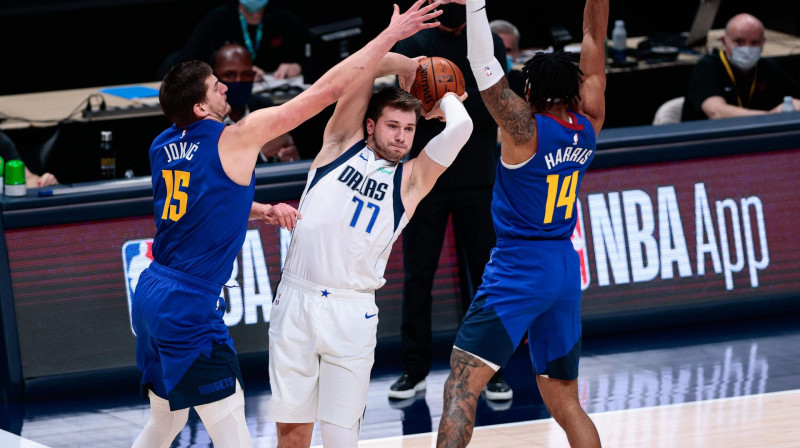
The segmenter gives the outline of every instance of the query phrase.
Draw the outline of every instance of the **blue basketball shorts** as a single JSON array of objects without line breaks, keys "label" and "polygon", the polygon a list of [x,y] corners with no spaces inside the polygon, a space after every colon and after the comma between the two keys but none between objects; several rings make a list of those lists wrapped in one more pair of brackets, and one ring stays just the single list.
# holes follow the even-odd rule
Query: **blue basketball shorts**
[{"label": "blue basketball shorts", "polygon": [[534,373],[558,379],[569,380],[577,378],[582,332],[580,310],[581,299],[579,259],[569,240],[513,240],[499,239],[485,268],[481,285],[458,331],[454,346],[503,367],[527,333]]},{"label": "blue basketball shorts", "polygon": [[132,302],[133,327],[136,334],[136,354],[137,366],[142,376],[142,383],[160,397],[169,401],[171,411],[216,401],[234,394],[237,380],[243,384],[233,341],[223,320],[226,304],[220,295],[221,287],[153,262],[140,276]]}]

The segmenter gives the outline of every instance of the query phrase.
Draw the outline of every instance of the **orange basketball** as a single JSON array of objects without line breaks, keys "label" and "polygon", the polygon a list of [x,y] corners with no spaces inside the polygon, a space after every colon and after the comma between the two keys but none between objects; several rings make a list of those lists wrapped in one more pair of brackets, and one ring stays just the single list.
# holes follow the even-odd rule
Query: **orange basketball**
[{"label": "orange basketball", "polygon": [[447,92],[453,92],[461,96],[465,90],[465,83],[463,75],[460,69],[451,61],[445,58],[436,56],[420,59],[416,77],[411,89],[411,94],[421,101],[426,112],[430,111],[438,100],[442,98]]}]

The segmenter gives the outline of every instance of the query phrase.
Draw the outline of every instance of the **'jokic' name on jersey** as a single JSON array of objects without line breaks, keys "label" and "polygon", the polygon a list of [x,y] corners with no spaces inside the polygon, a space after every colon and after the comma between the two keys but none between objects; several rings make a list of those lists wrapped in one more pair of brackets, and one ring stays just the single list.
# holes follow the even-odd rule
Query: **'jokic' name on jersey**
[{"label": "'jokic' name on jersey", "polygon": [[382,200],[386,193],[388,187],[388,183],[380,183],[370,178],[364,179],[363,175],[351,166],[347,165],[338,178],[338,180],[346,184],[352,190],[357,191],[363,195],[378,201]]},{"label": "'jokic' name on jersey", "polygon": [[167,155],[167,164],[175,160],[184,158],[187,160],[192,160],[195,152],[199,147],[197,143],[181,142],[177,143],[171,143],[162,147]]},{"label": "'jokic' name on jersey", "polygon": [[547,170],[551,169],[556,165],[563,162],[576,162],[582,164],[586,162],[593,151],[589,149],[581,148],[576,148],[569,146],[564,149],[562,156],[562,149],[560,148],[556,151],[555,156],[551,153],[545,155],[545,159],[547,166]]}]

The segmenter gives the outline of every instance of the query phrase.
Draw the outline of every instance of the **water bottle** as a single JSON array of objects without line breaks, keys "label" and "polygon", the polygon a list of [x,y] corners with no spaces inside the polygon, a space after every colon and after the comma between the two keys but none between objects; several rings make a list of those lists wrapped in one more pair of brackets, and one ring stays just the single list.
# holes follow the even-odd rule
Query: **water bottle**
[{"label": "water bottle", "polygon": [[781,112],[794,112],[795,110],[793,103],[793,97],[791,96],[784,96],[783,101],[782,107],[781,108]]},{"label": "water bottle", "polygon": [[104,180],[116,179],[116,153],[112,144],[112,131],[101,131],[101,140],[99,148],[100,170],[100,178]]},{"label": "water bottle", "polygon": [[5,165],[5,196],[11,196],[18,197],[27,195],[27,191],[25,175],[25,165],[21,160],[15,159],[13,160],[9,160]]},{"label": "water bottle", "polygon": [[624,20],[616,20],[614,28],[612,32],[612,57],[615,62],[625,62],[627,51],[627,32],[626,32]]}]

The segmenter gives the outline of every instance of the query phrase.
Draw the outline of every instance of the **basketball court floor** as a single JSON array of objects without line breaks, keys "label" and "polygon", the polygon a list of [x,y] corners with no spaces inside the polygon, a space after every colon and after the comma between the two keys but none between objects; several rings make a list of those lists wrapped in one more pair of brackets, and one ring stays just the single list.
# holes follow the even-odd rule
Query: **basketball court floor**
[{"label": "basketball court floor", "polygon": [[[799,447],[800,439],[800,315],[785,316],[609,335],[584,337],[579,381],[580,402],[596,423],[605,447]],[[21,403],[0,403],[0,448],[129,447],[148,418],[149,409],[133,387],[111,387],[102,376],[68,388],[82,393],[37,398]],[[435,436],[442,410],[442,387],[448,373],[448,335],[437,338],[436,357],[426,392],[404,401],[391,401],[386,397],[389,386],[400,374],[398,344],[380,343],[368,400],[360,447],[435,447]],[[513,400],[502,402],[478,401],[477,427],[470,447],[568,447],[566,437],[547,412],[536,389],[525,347],[517,351],[506,369],[506,378],[514,390]],[[270,420],[267,409],[270,394],[263,361],[256,361],[245,376],[247,421],[256,447],[276,447],[275,423]],[[211,442],[198,417],[192,411],[189,421],[171,447],[211,447]],[[316,427],[311,445],[321,446],[320,432]]]}]

